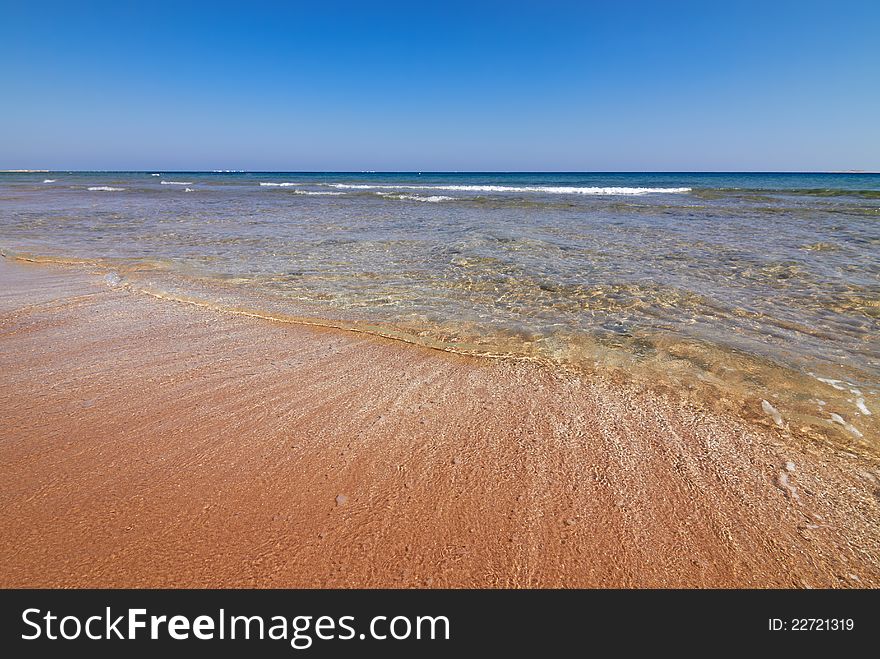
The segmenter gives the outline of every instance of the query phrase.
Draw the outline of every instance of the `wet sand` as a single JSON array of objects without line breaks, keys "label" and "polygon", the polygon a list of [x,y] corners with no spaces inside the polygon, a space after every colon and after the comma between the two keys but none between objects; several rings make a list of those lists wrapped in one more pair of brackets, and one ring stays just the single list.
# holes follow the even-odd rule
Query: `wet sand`
[{"label": "wet sand", "polygon": [[576,379],[533,365],[465,357],[344,331],[272,322],[160,300],[106,284],[100,276],[76,269],[0,261],[0,586],[226,587],[857,587],[880,586],[880,460],[827,445],[806,443],[787,434],[702,408],[672,391],[647,389],[605,378]]}]

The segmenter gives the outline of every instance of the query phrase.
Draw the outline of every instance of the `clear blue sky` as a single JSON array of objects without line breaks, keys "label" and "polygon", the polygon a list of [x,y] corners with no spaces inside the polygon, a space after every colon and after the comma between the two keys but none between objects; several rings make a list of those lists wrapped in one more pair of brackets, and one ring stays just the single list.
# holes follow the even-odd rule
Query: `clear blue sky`
[{"label": "clear blue sky", "polygon": [[812,2],[607,2],[303,2],[107,3],[0,0],[0,168],[347,170],[767,170],[880,169],[880,4],[877,0]]}]

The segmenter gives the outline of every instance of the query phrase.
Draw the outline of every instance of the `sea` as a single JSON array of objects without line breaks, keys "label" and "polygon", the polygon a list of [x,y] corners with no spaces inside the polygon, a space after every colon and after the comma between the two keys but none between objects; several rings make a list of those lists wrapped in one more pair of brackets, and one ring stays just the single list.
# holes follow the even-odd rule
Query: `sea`
[{"label": "sea", "polygon": [[704,173],[168,172],[48,172],[0,173],[0,250],[7,258],[64,263],[100,272],[107,286],[228,312],[345,328],[452,352],[541,364],[563,377],[617,377],[732,411],[787,434],[799,434],[853,448],[877,449],[880,408],[880,173]]}]

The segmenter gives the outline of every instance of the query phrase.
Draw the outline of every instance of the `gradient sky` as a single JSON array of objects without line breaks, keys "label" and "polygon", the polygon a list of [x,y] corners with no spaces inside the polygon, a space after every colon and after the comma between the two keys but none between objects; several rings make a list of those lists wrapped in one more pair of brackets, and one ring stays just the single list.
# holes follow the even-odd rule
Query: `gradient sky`
[{"label": "gradient sky", "polygon": [[671,171],[880,169],[880,1],[776,2],[448,2],[108,3],[0,0],[0,168],[109,169]]}]

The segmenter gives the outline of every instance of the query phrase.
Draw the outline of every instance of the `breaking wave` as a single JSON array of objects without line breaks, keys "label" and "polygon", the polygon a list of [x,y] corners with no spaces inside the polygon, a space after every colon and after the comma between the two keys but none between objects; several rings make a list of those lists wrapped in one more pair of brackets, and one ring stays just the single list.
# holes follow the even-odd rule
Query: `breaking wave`
[{"label": "breaking wave", "polygon": [[406,194],[399,194],[384,192],[377,192],[376,194],[383,197],[388,198],[434,203],[453,200],[455,199],[454,197],[438,195],[425,196]]},{"label": "breaking wave", "polygon": [[370,190],[374,189],[405,190],[454,191],[490,193],[521,193],[570,194],[612,196],[631,196],[651,194],[666,194],[689,193],[692,189],[688,187],[667,188],[651,187],[585,187],[563,186],[519,186],[483,185],[402,185],[326,183],[327,186],[342,189]]}]

